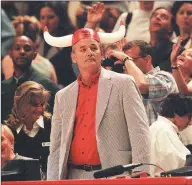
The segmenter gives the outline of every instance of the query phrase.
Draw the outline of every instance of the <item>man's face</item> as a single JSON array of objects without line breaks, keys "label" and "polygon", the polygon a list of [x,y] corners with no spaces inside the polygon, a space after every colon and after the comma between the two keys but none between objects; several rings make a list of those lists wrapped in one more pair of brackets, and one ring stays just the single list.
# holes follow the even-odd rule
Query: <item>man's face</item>
[{"label": "man's face", "polygon": [[164,32],[171,32],[171,23],[172,15],[165,9],[159,9],[154,12],[153,13],[150,20],[150,31],[155,32],[163,31]]},{"label": "man's face", "polygon": [[187,126],[192,124],[192,116],[190,115],[186,115],[181,117],[177,115],[175,115],[175,123],[179,130],[180,131],[184,130]]},{"label": "man's face", "polygon": [[76,43],[73,47],[72,58],[73,62],[77,63],[78,67],[79,67],[80,71],[83,70],[90,70],[88,69],[94,70],[94,71],[98,69],[99,70],[101,66],[101,57],[102,59],[100,45],[96,40],[88,38],[89,39],[83,39]]},{"label": "man's face", "polygon": [[132,58],[134,63],[135,63],[135,64],[144,74],[148,72],[147,69],[147,63],[145,59],[145,57],[142,57],[140,52],[140,48],[137,46],[135,46],[123,52]]},{"label": "man's face", "polygon": [[12,59],[15,66],[21,69],[25,69],[29,67],[30,66],[32,61],[36,56],[35,48],[34,44],[31,39],[25,36],[21,36],[16,38],[9,52],[9,54]]},{"label": "man's face", "polygon": [[13,144],[5,133],[5,131],[6,130],[2,129],[1,142],[1,160],[3,161],[10,160],[10,157],[13,152]]}]

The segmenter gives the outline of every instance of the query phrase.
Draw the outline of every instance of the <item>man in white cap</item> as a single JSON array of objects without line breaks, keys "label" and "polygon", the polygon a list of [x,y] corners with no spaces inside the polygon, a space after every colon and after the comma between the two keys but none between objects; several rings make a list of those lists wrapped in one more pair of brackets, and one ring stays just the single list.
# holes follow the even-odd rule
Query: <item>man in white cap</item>
[{"label": "man in white cap", "polygon": [[[76,31],[73,35],[65,36],[61,38],[51,37],[46,29],[44,35],[45,40],[50,44],[59,47],[63,47],[72,45],[72,58],[73,62],[77,63],[80,73],[80,75],[76,81],[58,92],[55,98],[54,112],[52,120],[52,124],[50,150],[50,154],[48,160],[48,171],[47,176],[48,180],[73,179],[89,179],[93,178],[93,173],[98,170],[108,168],[117,165],[122,165],[132,163],[147,163],[151,160],[149,158],[150,151],[149,128],[146,114],[139,91],[133,79],[128,75],[120,74],[106,70],[101,67],[102,54],[100,46],[100,43],[110,43],[119,41],[125,35],[125,28],[122,24],[118,32],[107,34],[97,32],[93,30],[84,28]],[[148,166],[135,168],[136,171],[149,171]]]}]

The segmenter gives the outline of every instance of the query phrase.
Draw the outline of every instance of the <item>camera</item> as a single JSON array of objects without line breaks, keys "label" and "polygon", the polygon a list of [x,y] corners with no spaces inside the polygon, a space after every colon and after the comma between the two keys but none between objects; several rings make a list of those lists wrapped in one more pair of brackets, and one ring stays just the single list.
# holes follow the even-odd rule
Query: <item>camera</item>
[{"label": "camera", "polygon": [[104,68],[109,67],[111,67],[111,70],[118,73],[123,73],[123,64],[118,64],[120,63],[116,64],[114,63],[119,60],[115,57],[110,57],[112,58],[105,58],[102,63],[102,65]]},{"label": "camera", "polygon": [[105,58],[103,61],[102,66],[104,67],[108,66],[112,67],[114,64],[114,62],[118,60],[117,58],[113,57],[109,58]]}]

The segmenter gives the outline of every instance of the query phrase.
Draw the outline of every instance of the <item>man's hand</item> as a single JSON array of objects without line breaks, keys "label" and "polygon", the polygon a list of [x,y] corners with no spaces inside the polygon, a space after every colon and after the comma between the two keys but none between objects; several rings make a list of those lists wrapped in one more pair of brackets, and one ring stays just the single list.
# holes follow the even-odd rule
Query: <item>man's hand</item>
[{"label": "man's hand", "polygon": [[100,22],[102,19],[104,15],[105,9],[104,4],[99,2],[93,5],[93,6],[88,8],[87,21],[86,27],[89,28],[95,29],[96,24]]},{"label": "man's hand", "polygon": [[116,57],[117,59],[121,61],[126,57],[128,56],[123,52],[114,50],[111,50],[108,55],[107,57],[109,58],[112,57]]}]

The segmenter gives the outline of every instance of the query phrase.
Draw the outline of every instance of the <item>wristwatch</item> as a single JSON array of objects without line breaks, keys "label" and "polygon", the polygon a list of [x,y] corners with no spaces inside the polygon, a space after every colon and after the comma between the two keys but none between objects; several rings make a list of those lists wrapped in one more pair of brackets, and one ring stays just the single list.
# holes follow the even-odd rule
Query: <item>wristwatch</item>
[{"label": "wristwatch", "polygon": [[122,61],[123,65],[125,65],[126,60],[132,60],[132,58],[128,56],[126,56]]}]

